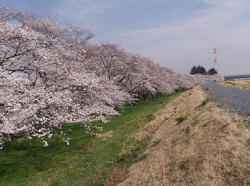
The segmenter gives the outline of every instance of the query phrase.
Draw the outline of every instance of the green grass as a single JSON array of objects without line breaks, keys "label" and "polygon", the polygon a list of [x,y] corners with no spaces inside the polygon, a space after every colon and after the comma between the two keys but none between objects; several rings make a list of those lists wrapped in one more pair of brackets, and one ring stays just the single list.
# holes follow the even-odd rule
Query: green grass
[{"label": "green grass", "polygon": [[113,117],[109,123],[95,122],[94,125],[101,126],[105,129],[100,133],[110,133],[111,137],[100,138],[86,134],[85,128],[77,124],[69,124],[63,127],[62,129],[70,139],[70,146],[66,145],[59,136],[55,136],[48,140],[49,144],[47,148],[43,147],[40,141],[34,139],[21,142],[17,142],[17,139],[0,150],[0,186],[32,186],[39,185],[64,186],[69,185],[75,186],[82,185],[86,186],[95,185],[95,186],[102,185],[105,179],[112,171],[117,164],[125,164],[130,165],[136,161],[148,157],[142,154],[146,146],[148,139],[138,142],[137,146],[128,154],[122,156],[118,156],[124,148],[130,146],[131,142],[128,138],[131,134],[139,131],[139,129],[150,121],[154,119],[154,112],[163,107],[172,97],[177,97],[180,93],[163,96],[154,99],[150,99],[146,102],[135,106],[127,105],[119,112],[123,115]]},{"label": "green grass", "polygon": [[209,97],[204,100],[202,102],[200,106],[204,106],[208,103],[215,100],[215,98]]},{"label": "green grass", "polygon": [[250,128],[250,121],[249,120],[245,120],[244,119],[243,124],[246,128]]},{"label": "green grass", "polygon": [[148,121],[151,121],[155,119],[155,116],[152,114],[147,115],[146,117]]},{"label": "green grass", "polygon": [[177,123],[178,124],[186,120],[187,118],[187,116],[180,116],[182,117],[175,118],[175,120]]}]

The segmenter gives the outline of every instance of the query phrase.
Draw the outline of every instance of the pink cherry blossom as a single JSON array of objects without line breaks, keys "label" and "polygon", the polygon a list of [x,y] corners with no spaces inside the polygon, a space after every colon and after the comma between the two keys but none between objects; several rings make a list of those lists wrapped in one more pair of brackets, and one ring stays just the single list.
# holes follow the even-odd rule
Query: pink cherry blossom
[{"label": "pink cherry blossom", "polygon": [[[140,55],[129,53],[123,50],[119,45],[110,43],[105,43],[98,45],[88,42],[94,35],[88,31],[75,27],[62,25],[53,20],[42,18],[33,14],[15,11],[4,7],[0,7],[0,106],[3,108],[0,112],[0,148],[14,136],[21,133],[26,135],[28,139],[35,137],[41,138],[43,145],[49,146],[45,138],[50,137],[54,134],[54,129],[58,128],[67,123],[82,123],[90,134],[92,126],[91,121],[100,120],[107,122],[110,117],[118,115],[117,108],[122,107],[124,103],[133,101],[141,95],[144,99],[148,96],[173,93],[179,89],[189,89],[196,85],[210,81],[220,81],[224,79],[220,76],[184,75],[178,74],[153,62],[153,61]],[[66,137],[62,139],[69,145],[71,140]],[[101,130],[101,128],[96,127],[96,129]]]}]

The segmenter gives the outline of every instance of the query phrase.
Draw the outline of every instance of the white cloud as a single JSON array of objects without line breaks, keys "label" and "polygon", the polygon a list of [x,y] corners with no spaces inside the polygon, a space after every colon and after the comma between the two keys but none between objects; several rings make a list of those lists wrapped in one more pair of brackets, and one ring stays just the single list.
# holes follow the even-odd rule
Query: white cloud
[{"label": "white cloud", "polygon": [[[219,66],[220,72],[224,74],[247,73],[250,66],[248,59],[250,59],[250,54],[246,48],[250,48],[250,0],[192,0],[198,3],[203,3],[203,8],[194,10],[185,18],[180,19],[179,16],[166,23],[163,16],[160,25],[146,29],[132,30],[125,30],[119,34],[113,31],[106,30],[108,23],[102,22],[99,18],[106,15],[111,15],[118,5],[122,7],[126,5],[138,6],[138,1],[141,3],[147,3],[149,7],[152,0],[62,0],[56,11],[61,18],[72,21],[75,24],[92,30],[98,34],[104,36],[103,40],[112,40],[121,41],[124,47],[132,52],[137,52],[147,56],[164,65],[180,72],[187,73],[192,65],[199,64],[203,65],[209,68],[213,66],[213,48],[217,46],[218,50]],[[176,3],[175,9],[178,10],[181,0],[158,0],[157,2],[168,6],[167,3],[172,2]],[[121,20],[119,24],[123,24],[125,20]],[[119,16],[117,20],[121,19]],[[140,20],[146,22],[147,20]]]}]

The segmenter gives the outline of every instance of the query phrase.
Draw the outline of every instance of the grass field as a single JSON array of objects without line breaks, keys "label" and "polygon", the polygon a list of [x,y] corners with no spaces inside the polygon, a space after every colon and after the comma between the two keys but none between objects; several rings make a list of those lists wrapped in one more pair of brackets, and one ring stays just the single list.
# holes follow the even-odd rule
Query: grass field
[{"label": "grass field", "polygon": [[221,82],[218,84],[225,86],[234,88],[246,90],[250,90],[250,80],[235,80],[233,81],[227,81]]},{"label": "grass field", "polygon": [[[70,139],[70,146],[66,145],[58,135],[48,140],[49,144],[47,148],[43,147],[40,141],[34,140],[19,142],[15,139],[12,143],[5,146],[0,152],[0,186],[29,186],[40,185],[63,186],[68,185],[73,186],[82,185],[86,186],[95,185],[103,185],[106,178],[112,172],[114,168],[124,163],[128,164],[139,160],[147,141],[141,143],[132,156],[119,156],[122,150],[130,145],[129,135],[139,131],[139,129],[150,121],[154,119],[154,113],[165,106],[170,99],[177,97],[180,93],[168,95],[149,100],[136,106],[132,106],[128,105],[120,112],[122,115],[112,118],[110,122],[105,124],[101,122],[95,122],[94,125],[101,126],[105,129],[101,133],[101,137],[96,137],[85,133],[85,128],[77,124],[69,124],[62,129]],[[146,158],[144,154],[141,158]]]}]

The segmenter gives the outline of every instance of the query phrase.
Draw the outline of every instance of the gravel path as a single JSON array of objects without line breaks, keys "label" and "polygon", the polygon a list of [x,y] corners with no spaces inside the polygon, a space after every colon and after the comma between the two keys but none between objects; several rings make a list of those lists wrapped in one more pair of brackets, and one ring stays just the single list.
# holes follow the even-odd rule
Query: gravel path
[{"label": "gravel path", "polygon": [[223,107],[228,108],[232,111],[244,116],[250,117],[250,91],[246,90],[242,90],[234,88],[221,86],[214,83],[210,83],[202,85],[203,90],[207,90],[215,96],[219,98],[218,101]]}]

